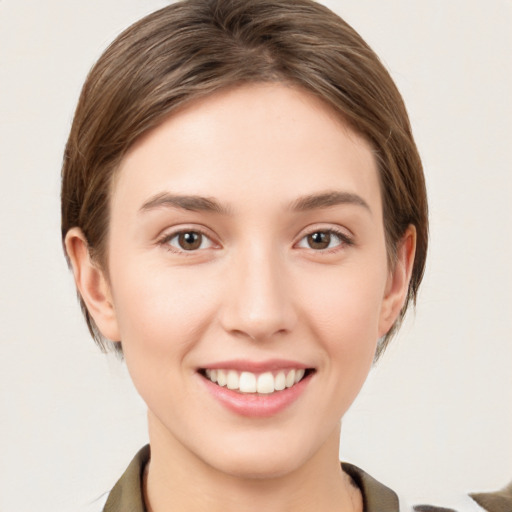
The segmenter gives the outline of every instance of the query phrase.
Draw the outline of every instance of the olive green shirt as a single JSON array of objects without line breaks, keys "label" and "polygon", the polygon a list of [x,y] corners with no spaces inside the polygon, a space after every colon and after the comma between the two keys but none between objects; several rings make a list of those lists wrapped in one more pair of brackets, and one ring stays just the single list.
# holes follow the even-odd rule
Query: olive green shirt
[{"label": "olive green shirt", "polygon": [[[144,469],[150,457],[150,448],[148,444],[138,452],[110,493],[104,507],[103,512],[147,512],[144,502],[142,487],[142,481]],[[362,495],[364,512],[400,512],[398,496],[391,490],[354,465],[342,463],[342,470],[349,475],[360,490]],[[472,495],[473,500],[486,510],[490,512],[512,512],[512,485],[497,493],[476,494]],[[424,505],[413,507],[415,512],[455,512],[453,509]]]},{"label": "olive green shirt", "polygon": [[[149,459],[150,453],[149,444],[139,451],[110,493],[104,508],[104,512],[146,512],[143,498],[142,485],[142,479],[144,468]],[[362,493],[365,512],[399,512],[398,497],[394,492],[355,466],[342,462],[342,469],[351,477]]]}]

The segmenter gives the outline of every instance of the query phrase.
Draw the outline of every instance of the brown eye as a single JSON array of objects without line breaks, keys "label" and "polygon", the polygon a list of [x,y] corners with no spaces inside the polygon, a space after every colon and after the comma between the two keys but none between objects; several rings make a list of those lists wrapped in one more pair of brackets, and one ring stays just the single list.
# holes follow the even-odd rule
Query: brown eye
[{"label": "brown eye", "polygon": [[171,247],[174,252],[188,252],[206,249],[210,248],[214,245],[210,238],[198,231],[181,231],[167,237],[161,243]]},{"label": "brown eye", "polygon": [[307,243],[310,248],[318,250],[322,250],[328,248],[331,243],[331,233],[324,231],[320,231],[309,234],[307,237]]},{"label": "brown eye", "polygon": [[181,248],[186,251],[192,251],[201,247],[201,243],[203,236],[201,233],[197,233],[193,231],[190,231],[186,233],[180,233],[178,236],[178,242]]},{"label": "brown eye", "polygon": [[315,231],[306,235],[297,243],[296,247],[304,249],[308,249],[316,251],[333,250],[353,245],[353,241],[350,236],[333,229],[324,229],[322,230]]},{"label": "brown eye", "polygon": [[178,234],[178,243],[181,249],[188,251],[195,250],[201,247],[202,239],[203,237],[201,233],[193,232],[186,232]]}]

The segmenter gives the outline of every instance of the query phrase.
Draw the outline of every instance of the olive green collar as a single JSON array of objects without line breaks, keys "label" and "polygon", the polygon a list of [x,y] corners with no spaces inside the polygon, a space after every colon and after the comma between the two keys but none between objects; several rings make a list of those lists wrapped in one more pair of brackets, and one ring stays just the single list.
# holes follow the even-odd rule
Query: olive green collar
[{"label": "olive green collar", "polygon": [[360,490],[363,498],[363,512],[399,512],[399,500],[395,492],[373,478],[358,467],[348,463],[341,462],[342,470],[350,476]]},{"label": "olive green collar", "polygon": [[144,468],[150,457],[150,446],[146,445],[138,452],[129,465],[110,493],[104,507],[103,512],[147,512],[144,502],[142,488],[142,479]]},{"label": "olive green collar", "polygon": [[[144,468],[150,457],[150,447],[147,445],[137,453],[124,473],[111,491],[104,508],[104,512],[147,512],[144,503],[142,488],[142,479]],[[363,498],[364,512],[399,512],[399,507],[398,497],[394,492],[357,467],[347,463],[342,463],[342,469],[350,476],[361,491]]]}]

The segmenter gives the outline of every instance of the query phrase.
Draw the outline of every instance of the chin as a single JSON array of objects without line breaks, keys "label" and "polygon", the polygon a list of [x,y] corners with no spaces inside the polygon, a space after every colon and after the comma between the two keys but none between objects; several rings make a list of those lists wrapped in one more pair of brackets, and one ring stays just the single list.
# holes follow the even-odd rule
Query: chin
[{"label": "chin", "polygon": [[260,453],[253,456],[242,454],[236,457],[231,457],[217,465],[217,469],[221,472],[240,479],[260,480],[280,478],[292,473],[302,465],[300,460],[287,454],[283,456],[276,454],[270,456]]},{"label": "chin", "polygon": [[270,479],[283,477],[296,471],[310,458],[314,449],[307,450],[304,441],[300,442],[291,438],[276,440],[263,439],[254,439],[250,442],[228,444],[222,449],[210,455],[210,465],[222,473],[235,477],[245,479]]}]

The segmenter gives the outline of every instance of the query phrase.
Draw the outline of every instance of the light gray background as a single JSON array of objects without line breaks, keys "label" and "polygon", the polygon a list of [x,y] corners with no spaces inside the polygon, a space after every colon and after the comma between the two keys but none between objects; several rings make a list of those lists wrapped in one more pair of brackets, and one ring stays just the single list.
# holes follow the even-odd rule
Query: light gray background
[{"label": "light gray background", "polygon": [[[431,251],[419,306],[372,375],[344,423],[341,455],[416,501],[442,495],[498,488],[512,478],[512,159],[511,155],[512,111],[512,2],[508,0],[345,0],[324,2],[350,22],[374,48],[390,70],[406,100],[426,171],[431,207]],[[82,321],[60,245],[59,222],[59,174],[63,148],[81,84],[94,60],[124,26],[167,2],[151,0],[0,0],[0,208],[0,511],[5,512],[81,511],[87,503],[111,487],[137,449],[146,441],[145,409],[132,387],[121,364],[96,350]]]}]

